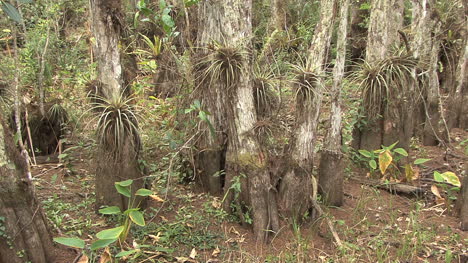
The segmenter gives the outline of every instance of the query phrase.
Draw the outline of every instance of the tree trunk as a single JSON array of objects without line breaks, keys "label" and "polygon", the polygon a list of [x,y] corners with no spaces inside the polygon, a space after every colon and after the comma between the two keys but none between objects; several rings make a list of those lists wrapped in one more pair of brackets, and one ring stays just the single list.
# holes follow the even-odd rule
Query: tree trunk
[{"label": "tree trunk", "polygon": [[[448,118],[449,120],[449,128],[457,127],[463,129],[468,129],[468,103],[462,103],[468,101],[467,75],[468,59],[468,45],[467,36],[465,36],[464,44],[461,51],[462,55],[459,58],[456,74],[456,85],[454,91],[451,95],[450,102],[448,106],[448,110],[449,114]],[[465,21],[465,25],[468,25],[468,15]]]},{"label": "tree trunk", "polygon": [[272,31],[276,30],[281,31],[287,28],[287,16],[288,0],[274,0],[272,1],[271,2],[271,18],[270,22],[272,30]]},{"label": "tree trunk", "polygon": [[341,134],[342,120],[341,95],[342,80],[344,75],[344,69],[346,57],[346,43],[348,20],[348,16],[349,0],[341,0],[340,23],[338,33],[337,48],[337,55],[335,65],[333,72],[333,85],[330,92],[332,101],[331,108],[331,113],[330,120],[331,126],[326,136],[324,145],[326,145],[321,155],[321,160],[319,170],[319,189],[326,203],[335,206],[341,206],[343,203],[343,181],[344,173],[342,147],[342,138]]},{"label": "tree trunk", "polygon": [[[120,51],[122,24],[124,21],[124,17],[122,13],[122,1],[91,0],[92,24],[92,28],[95,39],[94,54],[96,54],[98,64],[97,68],[99,85],[101,89],[98,93],[110,102],[103,102],[109,107],[115,107],[113,101],[118,100],[122,102],[129,91],[126,91],[126,83],[129,79],[125,76],[123,64],[123,56]],[[124,142],[118,145],[114,144],[111,146],[100,143],[98,152],[96,158],[96,210],[103,206],[118,206],[124,210],[128,208],[127,198],[119,194],[115,188],[114,183],[120,181],[129,179],[133,179],[132,190],[133,191],[144,187],[144,178],[139,166],[138,159],[141,145],[140,145],[137,131],[131,132],[131,136],[124,138],[116,138],[120,135],[113,134],[114,128],[112,127],[104,134],[98,134],[98,136],[108,136],[105,138],[99,138],[102,143],[103,140],[108,141],[120,140]],[[116,114],[112,114],[107,120],[104,125],[108,125],[108,123],[115,123],[122,115]],[[135,122],[133,127],[124,127],[128,130],[138,126],[135,120],[130,117]],[[145,205],[143,198],[140,207]],[[128,63],[132,64],[131,57]]]},{"label": "tree trunk", "polygon": [[92,30],[95,38],[94,55],[96,53],[98,78],[102,85],[102,94],[107,98],[111,98],[114,96],[120,96],[124,86],[123,69],[121,59],[121,54],[119,49],[120,35],[124,18],[121,11],[122,5],[121,0],[108,1],[106,0],[90,0],[91,8]]},{"label": "tree trunk", "polygon": [[[266,242],[269,234],[276,232],[279,228],[279,222],[276,205],[276,194],[268,172],[266,168],[266,158],[252,132],[257,119],[254,104],[251,76],[251,63],[249,55],[243,55],[237,61],[240,67],[235,67],[240,70],[237,78],[226,84],[229,89],[222,91],[227,95],[229,108],[227,112],[230,123],[228,129],[229,145],[226,155],[226,163],[225,208],[230,210],[231,204],[235,205],[241,218],[247,222],[247,213],[253,220],[253,229],[257,242]],[[227,0],[223,2],[212,1],[220,11],[217,17],[218,24],[209,23],[208,26],[215,26],[227,45],[231,48],[245,50],[251,50],[252,29],[251,20],[252,1]],[[232,185],[237,179],[241,184],[240,190]]]},{"label": "tree trunk", "polygon": [[199,15],[199,28],[197,40],[199,51],[197,55],[199,59],[197,63],[199,67],[196,78],[196,97],[202,102],[203,110],[209,113],[208,119],[216,133],[212,135],[207,123],[203,123],[205,132],[197,143],[199,152],[197,158],[197,176],[204,189],[213,194],[220,194],[222,191],[222,186],[223,176],[220,176],[219,172],[224,169],[226,145],[227,122],[226,117],[227,105],[226,91],[228,88],[224,80],[216,78],[208,72],[204,71],[207,67],[201,63],[215,55],[210,48],[215,42],[222,43],[225,41],[223,33],[223,25],[220,21],[227,20],[223,4],[211,0],[201,2],[198,9]]},{"label": "tree trunk", "polygon": [[[401,29],[403,21],[403,2],[400,0],[372,0],[366,51],[366,61],[369,65],[374,66],[388,56],[391,45],[399,45],[399,41],[398,30]],[[359,130],[354,132],[354,135],[360,138],[355,138],[359,143],[359,149],[373,150],[380,149],[382,144],[386,144],[399,136],[399,129],[392,120],[395,116],[388,115],[389,112],[398,112],[398,109],[387,108],[388,104],[385,102],[386,98],[382,98],[380,116],[367,120],[367,124]]]},{"label": "tree trunk", "polygon": [[[322,98],[324,67],[326,62],[336,14],[337,1],[333,0],[325,0],[321,2],[320,21],[316,26],[315,31],[308,56],[307,67],[302,78],[306,79],[301,85],[300,89],[306,88],[310,95],[304,96],[298,95],[296,106],[296,126],[291,145],[290,153],[291,157],[290,166],[289,170],[282,179],[279,191],[279,205],[280,209],[285,216],[296,220],[300,220],[306,211],[311,208],[312,182],[311,178],[313,169],[314,157],[314,148],[315,146],[318,120]],[[307,80],[306,74],[313,76],[314,80]]]},{"label": "tree trunk", "polygon": [[0,116],[0,205],[0,230],[3,226],[5,229],[0,232],[0,263],[21,263],[23,262],[46,263],[53,261],[53,246],[50,234],[46,224],[46,219],[40,206],[34,195],[33,185],[31,179],[28,175],[27,164],[14,145],[12,137],[3,121],[2,116]]}]

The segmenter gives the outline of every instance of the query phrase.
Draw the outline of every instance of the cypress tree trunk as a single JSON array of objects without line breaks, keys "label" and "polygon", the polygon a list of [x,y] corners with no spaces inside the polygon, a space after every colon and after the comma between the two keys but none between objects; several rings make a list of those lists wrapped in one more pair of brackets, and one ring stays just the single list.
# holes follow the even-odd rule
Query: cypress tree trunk
[{"label": "cypress tree trunk", "polygon": [[[94,54],[96,54],[97,60],[98,82],[99,82],[97,94],[100,94],[110,102],[103,102],[105,107],[118,107],[112,103],[117,100],[121,101],[125,100],[126,91],[123,61],[123,57],[120,51],[122,24],[125,21],[122,12],[122,1],[91,0],[92,24],[92,28],[95,39]],[[132,185],[132,191],[144,187],[144,182],[143,175],[139,168],[138,159],[140,148],[139,139],[137,131],[133,131],[130,136],[123,138],[119,135],[116,136],[114,127],[108,128],[104,134],[97,134],[101,142],[96,156],[96,207],[97,209],[104,205],[111,206],[115,205],[124,210],[127,208],[127,199],[117,193],[114,183],[120,181],[131,179],[136,180]],[[116,113],[123,109],[110,114],[104,125],[111,123],[116,123],[122,116]],[[116,142],[117,139],[124,143],[112,143],[112,145],[101,143],[104,141]],[[137,124],[133,117],[129,117],[134,124],[137,128]],[[127,136],[129,131],[133,127],[125,127]],[[143,202],[140,206],[144,206]]]},{"label": "cypress tree trunk", "polygon": [[45,216],[39,204],[34,195],[34,188],[27,171],[27,164],[21,156],[13,143],[13,137],[8,133],[8,128],[3,121],[3,117],[0,112],[0,219],[0,227],[5,227],[5,230],[0,231],[0,263],[20,263],[25,262],[44,263],[53,262],[53,246],[49,230],[48,230]]},{"label": "cypress tree trunk", "polygon": [[417,1],[412,1],[413,7],[413,22],[412,29],[415,33],[413,44],[414,48],[413,55],[420,60],[423,67],[427,69],[427,77],[419,88],[424,97],[422,99],[424,100],[421,111],[422,119],[417,125],[424,123],[423,128],[419,133],[422,137],[423,145],[437,145],[441,135],[439,122],[441,117],[439,109],[440,105],[439,86],[439,81],[437,72],[439,59],[440,41],[436,38],[440,30],[440,23],[434,20],[435,4],[435,0],[427,0]]},{"label": "cypress tree trunk", "polygon": [[465,23],[464,42],[462,46],[461,55],[458,62],[456,73],[455,89],[451,92],[450,101],[448,107],[448,119],[450,128],[457,127],[463,129],[468,129],[468,103],[462,103],[468,101],[467,75],[468,61],[468,43],[467,39],[468,35],[466,31],[466,27],[468,26],[468,16],[465,16]]},{"label": "cypress tree trunk", "polygon": [[287,14],[288,0],[274,0],[272,1],[271,2],[271,21],[270,21],[272,30],[276,30],[281,31],[285,29],[287,25],[286,26],[287,20]]},{"label": "cypress tree trunk", "polygon": [[[399,46],[399,41],[398,30],[401,29],[403,21],[403,2],[400,0],[372,0],[366,51],[366,62],[373,67],[388,56],[392,44]],[[360,129],[356,127],[354,133],[355,146],[359,149],[374,150],[380,148],[382,144],[387,144],[394,143],[400,134],[402,122],[401,114],[391,114],[399,111],[397,104],[395,109],[388,107],[391,104],[385,100],[388,98],[381,98],[380,116],[375,117],[367,120],[366,126]]]},{"label": "cypress tree trunk", "polygon": [[[312,184],[312,174],[314,158],[314,148],[315,146],[318,120],[322,98],[322,92],[324,70],[324,66],[326,62],[336,13],[337,4],[335,0],[325,0],[321,2],[320,21],[316,26],[315,31],[309,52],[306,71],[303,77],[307,83],[302,83],[305,87],[298,87],[307,89],[308,95],[304,98],[298,96],[296,107],[296,126],[291,145],[290,154],[291,157],[289,169],[282,179],[279,190],[279,206],[282,212],[285,216],[296,220],[300,219],[311,206]],[[314,80],[307,80],[307,75],[313,76]]]},{"label": "cypress tree trunk", "polygon": [[225,81],[213,77],[208,73],[204,72],[206,66],[200,63],[214,55],[211,48],[215,42],[224,43],[223,28],[222,21],[226,21],[226,14],[222,4],[216,1],[208,0],[200,3],[198,10],[199,21],[198,26],[197,46],[199,47],[197,56],[199,59],[196,80],[196,97],[202,102],[203,110],[209,112],[208,119],[216,132],[212,135],[207,123],[203,123],[205,131],[197,143],[199,152],[196,158],[197,176],[204,189],[213,194],[220,194],[222,191],[222,181],[223,177],[218,174],[221,170],[224,170],[226,143],[225,133],[227,133],[226,118],[226,106],[227,108],[226,93],[227,87]]},{"label": "cypress tree trunk", "polygon": [[[251,58],[247,55],[243,55],[239,61],[240,65],[237,69],[242,69],[237,78],[228,85],[229,89],[224,91],[228,97],[229,137],[229,145],[226,155],[226,180],[225,191],[226,197],[224,205],[228,211],[233,203],[240,217],[246,219],[244,215],[248,214],[253,220],[253,231],[258,242],[267,242],[268,234],[276,232],[279,228],[279,222],[276,205],[276,193],[274,189],[274,185],[266,168],[266,158],[252,132],[257,119],[254,103],[251,75]],[[228,0],[217,4],[222,5],[218,26],[222,28],[223,36],[226,41],[231,46],[245,50],[251,50],[252,27],[251,22],[252,1]],[[241,193],[232,186],[237,179],[241,184]]]},{"label": "cypress tree trunk", "polygon": [[120,93],[124,87],[123,69],[121,61],[121,54],[119,49],[120,35],[124,18],[122,14],[122,5],[121,0],[108,1],[106,0],[90,0],[91,8],[92,31],[95,38],[94,53],[96,56],[97,64],[98,80],[102,85],[102,94],[107,98],[112,98],[112,96],[120,96]]},{"label": "cypress tree trunk", "polygon": [[331,97],[331,113],[330,120],[331,126],[326,136],[324,145],[325,147],[321,155],[321,160],[319,170],[319,190],[324,198],[325,202],[334,206],[341,206],[343,202],[343,180],[344,174],[343,168],[342,139],[341,133],[342,121],[341,94],[342,81],[344,74],[344,70],[346,55],[346,41],[348,21],[348,16],[349,0],[343,0],[339,2],[341,7],[340,16],[340,22],[338,31],[337,50],[337,55],[335,65],[333,72],[333,85],[330,91]]}]

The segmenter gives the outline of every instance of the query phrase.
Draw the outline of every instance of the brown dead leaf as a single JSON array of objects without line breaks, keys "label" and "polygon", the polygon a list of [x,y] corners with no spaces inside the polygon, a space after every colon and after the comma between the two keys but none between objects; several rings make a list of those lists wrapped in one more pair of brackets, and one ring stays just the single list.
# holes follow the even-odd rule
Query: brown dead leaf
[{"label": "brown dead leaf", "polygon": [[217,246],[212,253],[212,257],[217,257],[220,253],[221,252],[218,246]]},{"label": "brown dead leaf", "polygon": [[159,202],[166,202],[164,200],[157,195],[150,195],[150,199],[151,198],[156,201]]},{"label": "brown dead leaf", "polygon": [[80,258],[78,262],[76,263],[87,263],[89,262],[89,258],[85,255],[83,254]]},{"label": "brown dead leaf", "polygon": [[221,207],[221,203],[217,198],[212,201],[212,205],[215,209],[219,209]]},{"label": "brown dead leaf", "polygon": [[195,248],[194,247],[191,251],[190,255],[188,256],[192,259],[195,259],[196,255],[197,257],[197,252]]},{"label": "brown dead leaf", "polygon": [[432,185],[431,188],[431,192],[437,197],[441,199],[443,199],[441,195],[440,194],[438,187],[436,185]]},{"label": "brown dead leaf", "polygon": [[157,243],[158,241],[159,243],[160,237],[160,232],[158,232],[157,235],[148,235],[151,239],[153,244]]},{"label": "brown dead leaf", "polygon": [[109,247],[106,247],[100,258],[99,263],[112,263],[112,259],[109,249]]},{"label": "brown dead leaf", "polygon": [[159,217],[163,220],[161,221],[168,222],[168,219],[166,217],[162,216]]}]

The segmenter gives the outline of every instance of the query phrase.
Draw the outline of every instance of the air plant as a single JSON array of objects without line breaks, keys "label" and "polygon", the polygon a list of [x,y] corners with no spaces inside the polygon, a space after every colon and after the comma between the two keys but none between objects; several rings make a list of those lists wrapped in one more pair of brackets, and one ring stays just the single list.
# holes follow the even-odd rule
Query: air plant
[{"label": "air plant", "polygon": [[254,97],[257,114],[259,117],[263,117],[267,116],[272,115],[273,111],[277,108],[280,100],[278,95],[274,93],[274,89],[278,87],[278,82],[274,73],[271,68],[263,68],[256,64],[253,71],[253,83]]},{"label": "air plant", "polygon": [[138,155],[141,145],[138,129],[139,129],[137,114],[134,105],[132,105],[132,98],[121,94],[115,95],[110,98],[99,98],[98,103],[94,103],[93,109],[100,113],[98,115],[97,134],[99,143],[108,151],[113,155],[114,159],[119,158],[127,142],[130,142],[136,159]]},{"label": "air plant", "polygon": [[409,55],[404,55],[398,54],[372,64],[365,61],[361,64],[359,68],[350,78],[359,85],[361,89],[361,95],[363,102],[363,106],[369,119],[374,119],[382,114],[384,110],[387,110],[389,105],[396,103],[399,97],[405,95],[412,96],[414,93],[413,87],[416,82],[415,75],[415,70],[418,64],[418,60]]},{"label": "air plant", "polygon": [[295,97],[297,105],[301,105],[305,104],[309,105],[313,100],[319,89],[321,84],[320,81],[320,76],[315,72],[307,67],[307,63],[299,63],[301,64],[292,65],[294,77],[293,81],[292,81],[295,87]]},{"label": "air plant", "polygon": [[244,65],[247,55],[244,49],[240,47],[232,47],[216,42],[215,42],[206,50],[208,50],[207,54],[203,57],[200,60],[195,66],[198,76],[198,82],[202,84],[206,84],[208,80],[208,87],[211,87],[215,82],[220,81],[229,89],[234,86],[239,80],[241,75],[244,71]]}]

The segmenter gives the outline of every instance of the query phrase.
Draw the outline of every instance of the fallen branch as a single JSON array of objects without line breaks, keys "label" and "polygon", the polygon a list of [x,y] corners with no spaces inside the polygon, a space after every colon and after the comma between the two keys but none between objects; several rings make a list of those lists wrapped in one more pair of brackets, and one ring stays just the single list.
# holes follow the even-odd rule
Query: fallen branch
[{"label": "fallen branch", "polygon": [[379,181],[375,180],[359,178],[351,178],[354,180],[359,182],[359,183],[371,186],[389,191],[391,193],[400,193],[408,195],[415,195],[417,196],[425,192],[423,188],[415,186],[399,183],[383,183]]}]

